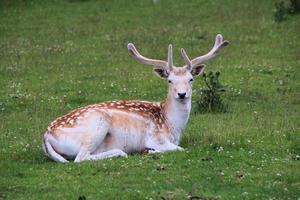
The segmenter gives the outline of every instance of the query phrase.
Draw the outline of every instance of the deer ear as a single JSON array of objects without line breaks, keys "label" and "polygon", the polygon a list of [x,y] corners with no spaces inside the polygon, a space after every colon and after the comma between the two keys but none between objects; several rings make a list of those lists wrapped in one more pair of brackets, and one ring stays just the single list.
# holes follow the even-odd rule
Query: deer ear
[{"label": "deer ear", "polygon": [[195,66],[194,66],[191,71],[192,76],[198,76],[203,74],[205,67],[205,65],[204,64],[200,64]]},{"label": "deer ear", "polygon": [[167,79],[169,75],[169,74],[167,70],[162,68],[157,68],[157,67],[153,69],[154,73],[158,76],[163,79]]}]

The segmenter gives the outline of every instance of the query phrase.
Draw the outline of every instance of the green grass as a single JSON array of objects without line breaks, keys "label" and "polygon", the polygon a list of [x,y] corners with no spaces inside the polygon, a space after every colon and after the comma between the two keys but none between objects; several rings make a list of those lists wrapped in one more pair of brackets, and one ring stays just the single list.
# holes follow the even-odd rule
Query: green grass
[{"label": "green grass", "polygon": [[[196,0],[187,1],[175,0],[125,0],[98,1],[90,0],[24,1],[12,1],[6,0],[0,2],[0,176],[0,199],[78,199],[81,195],[88,199],[188,199],[189,195],[196,195],[209,198],[226,199],[300,199],[300,82],[300,15],[290,16],[288,20],[279,24],[273,21],[274,2],[270,0],[261,1],[220,0],[216,1]],[[130,57],[126,48],[127,42],[134,42],[144,55],[155,58],[166,59],[167,44],[173,43],[175,62],[178,66],[184,63],[178,51],[182,47],[186,48],[191,58],[202,54],[209,50],[217,33],[222,33],[232,44],[223,50],[218,57],[207,63],[207,70],[221,71],[221,82],[228,87],[224,99],[230,107],[226,113],[204,114],[193,111],[181,143],[187,151],[156,155],[131,155],[127,159],[121,158],[75,164],[61,164],[53,162],[45,157],[41,149],[42,135],[48,125],[52,120],[74,108],[93,103],[115,99],[129,99],[162,100],[166,94],[167,84],[152,74],[151,67],[140,65]],[[204,85],[199,77],[194,84],[195,91]]]}]

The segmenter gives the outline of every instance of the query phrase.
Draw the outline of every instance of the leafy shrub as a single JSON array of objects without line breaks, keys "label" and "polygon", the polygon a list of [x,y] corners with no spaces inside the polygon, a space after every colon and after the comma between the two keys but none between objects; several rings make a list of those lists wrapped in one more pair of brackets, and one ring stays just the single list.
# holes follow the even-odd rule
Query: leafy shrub
[{"label": "leafy shrub", "polygon": [[224,86],[221,84],[219,80],[220,72],[209,72],[207,76],[204,72],[203,76],[203,80],[205,84],[205,87],[200,89],[197,93],[196,96],[196,102],[197,106],[196,107],[197,111],[204,112],[225,112],[227,107],[222,99],[222,94],[226,91]]},{"label": "leafy shrub", "polygon": [[282,0],[275,2],[274,19],[276,22],[280,22],[286,20],[288,14],[295,14],[300,13],[300,0],[290,0],[289,2]]},{"label": "leafy shrub", "polygon": [[290,0],[290,6],[289,11],[291,14],[295,14],[300,13],[300,0]]},{"label": "leafy shrub", "polygon": [[280,22],[286,20],[287,18],[287,10],[285,6],[283,1],[277,1],[275,4],[274,19],[276,22]]}]

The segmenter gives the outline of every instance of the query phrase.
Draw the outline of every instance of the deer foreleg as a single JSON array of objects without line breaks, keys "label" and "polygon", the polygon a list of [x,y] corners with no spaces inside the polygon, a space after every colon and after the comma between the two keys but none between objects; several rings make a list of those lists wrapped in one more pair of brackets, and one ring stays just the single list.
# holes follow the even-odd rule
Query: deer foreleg
[{"label": "deer foreleg", "polygon": [[151,140],[147,142],[146,147],[148,150],[149,148],[148,153],[161,153],[171,151],[182,151],[185,150],[181,147],[172,143],[169,141],[164,141],[163,143],[159,143],[155,141]]},{"label": "deer foreleg", "polygon": [[127,154],[121,150],[117,149],[113,149],[108,151],[96,154],[90,154],[89,152],[83,151],[78,154],[74,162],[79,162],[87,160],[99,160],[106,159],[114,157],[127,157]]}]

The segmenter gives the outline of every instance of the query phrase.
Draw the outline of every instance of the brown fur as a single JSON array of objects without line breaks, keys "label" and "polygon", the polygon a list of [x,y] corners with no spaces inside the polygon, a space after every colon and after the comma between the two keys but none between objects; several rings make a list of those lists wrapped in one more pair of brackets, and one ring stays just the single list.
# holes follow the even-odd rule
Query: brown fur
[{"label": "brown fur", "polygon": [[186,74],[188,70],[185,68],[176,68],[176,70],[173,70],[173,72],[176,76],[185,75],[185,72]]},{"label": "brown fur", "polygon": [[[141,101],[110,101],[103,103],[90,105],[80,108],[74,110],[67,114],[63,116],[58,118],[52,122],[48,128],[48,132],[55,132],[56,129],[61,128],[70,128],[75,126],[79,118],[84,118],[85,114],[91,111],[99,111],[103,114],[105,110],[117,110],[122,111],[125,113],[135,113],[146,118],[150,118],[157,124],[159,128],[166,128],[162,126],[165,124],[165,120],[164,113],[162,113],[162,103],[156,103]],[[125,121],[130,119],[118,116],[112,116],[111,120],[121,125],[122,124],[126,125],[134,122]]]}]

